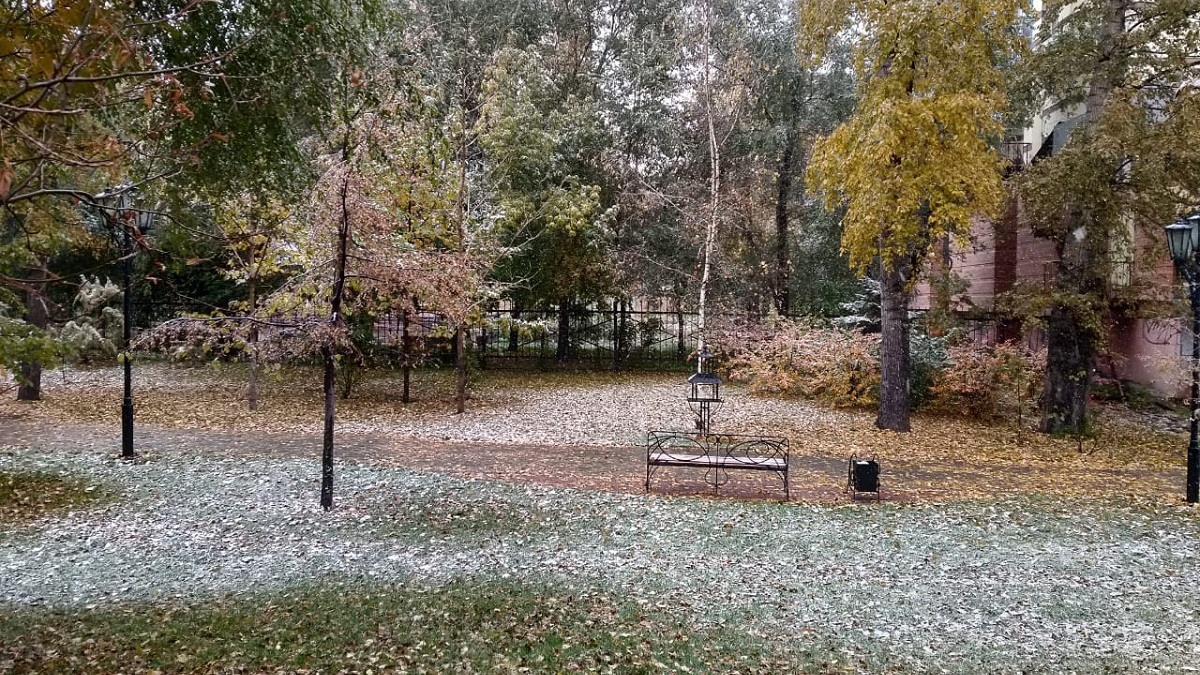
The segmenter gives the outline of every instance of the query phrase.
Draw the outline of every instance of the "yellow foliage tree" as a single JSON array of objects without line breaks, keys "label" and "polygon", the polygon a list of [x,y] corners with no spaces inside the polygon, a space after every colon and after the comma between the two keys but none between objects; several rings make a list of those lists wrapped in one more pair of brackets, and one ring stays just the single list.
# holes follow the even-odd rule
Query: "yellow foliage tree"
[{"label": "yellow foliage tree", "polygon": [[864,274],[875,260],[879,261],[883,312],[879,427],[902,431],[909,430],[909,387],[908,302],[918,270],[934,242],[946,235],[965,235],[974,217],[995,215],[1005,198],[1002,180],[1003,161],[997,147],[1004,131],[1002,115],[1008,101],[1003,68],[1022,52],[1017,21],[1026,4],[1021,0],[799,0],[800,52],[816,66],[827,55],[834,40],[850,38],[860,97],[853,117],[815,145],[808,173],[809,183],[831,208],[845,208],[842,245],[856,271]]}]

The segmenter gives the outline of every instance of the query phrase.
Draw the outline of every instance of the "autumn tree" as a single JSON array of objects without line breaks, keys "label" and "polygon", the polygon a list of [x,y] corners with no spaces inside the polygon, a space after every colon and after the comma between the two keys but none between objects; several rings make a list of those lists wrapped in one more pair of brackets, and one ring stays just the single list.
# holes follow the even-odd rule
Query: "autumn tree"
[{"label": "autumn tree", "polygon": [[[311,190],[311,203],[305,214],[309,256],[302,273],[284,285],[274,306],[309,317],[328,316],[306,331],[323,364],[325,416],[322,505],[332,507],[333,422],[335,411],[335,368],[339,359],[354,358],[346,317],[352,314],[368,316],[419,301],[422,308],[439,312],[450,320],[462,337],[484,303],[494,299],[487,277],[493,263],[489,232],[496,216],[473,206],[465,155],[463,117],[445,113],[440,92],[415,70],[400,69],[391,58],[368,54],[361,68],[349,60],[338,82],[338,114],[317,144],[318,179]],[[465,400],[465,380],[460,373],[458,407],[461,413]],[[459,354],[466,352],[460,340]]]},{"label": "autumn tree", "polygon": [[[81,248],[101,248],[80,207],[87,207],[106,186],[127,182],[150,194],[169,176],[176,189],[162,191],[173,195],[183,183],[238,193],[252,183],[261,188],[264,177],[295,176],[301,154],[295,141],[312,131],[316,111],[328,107],[323,84],[335,40],[354,42],[355,23],[343,19],[362,12],[368,3],[356,3],[351,13],[341,2],[260,0],[236,3],[202,3],[150,0],[125,5],[84,1],[9,4],[0,10],[0,209],[8,230],[21,233],[0,242],[0,284],[24,301],[26,318],[34,325],[50,323],[55,309],[48,290],[74,277],[77,270],[58,269],[51,262]],[[26,377],[25,396],[37,398],[37,378]],[[38,370],[31,362],[29,376]]]},{"label": "autumn tree", "polygon": [[[1045,106],[1067,112],[1070,139],[1052,155],[1038,160],[1016,182],[1025,218],[1035,234],[1054,243],[1057,254],[1050,288],[1022,297],[1032,316],[1044,320],[1048,348],[1042,428],[1050,433],[1081,433],[1087,429],[1087,407],[1094,357],[1107,334],[1108,316],[1127,290],[1109,282],[1116,267],[1144,254],[1152,260],[1163,254],[1161,226],[1196,210],[1200,197],[1200,37],[1200,2],[1185,0],[1148,3],[1125,0],[1085,0],[1075,3],[1056,0],[1044,4],[1037,47],[1028,67],[1029,79]],[[1155,247],[1146,253],[1136,250],[1139,239]]]},{"label": "autumn tree", "polygon": [[[750,34],[748,55],[754,62],[751,101],[737,138],[739,159],[764,157],[752,173],[739,170],[744,160],[734,165],[734,172],[770,178],[753,180],[773,208],[758,255],[759,269],[770,270],[765,279],[774,311],[785,317],[797,310],[821,311],[816,299],[823,295],[822,284],[852,288],[848,265],[823,235],[829,224],[838,222],[817,204],[804,203],[805,172],[815,139],[832,131],[852,111],[854,91],[848,61],[843,45],[835,48],[844,53],[832,55],[823,68],[806,67],[795,49],[798,28],[794,2],[767,1],[761,10],[769,19],[750,23],[762,27]],[[805,273],[798,275],[793,271],[800,266]]]},{"label": "autumn tree", "polygon": [[605,244],[611,213],[602,206],[602,185],[592,182],[579,159],[599,146],[602,135],[597,111],[591,101],[560,95],[545,58],[533,50],[504,49],[498,55],[483,86],[479,141],[503,219],[502,226],[506,245],[514,250],[497,269],[498,279],[509,286],[518,303],[556,305],[559,313],[557,360],[569,357],[570,312],[575,303],[600,296],[608,287],[610,276]]},{"label": "autumn tree", "polygon": [[246,319],[242,324],[249,371],[246,396],[250,411],[257,411],[259,399],[258,383],[260,366],[258,321],[264,310],[271,282],[287,273],[291,267],[299,263],[301,251],[297,228],[299,218],[293,213],[294,207],[279,196],[246,192],[226,200],[215,200],[213,216],[226,250],[225,276],[245,289],[245,299],[231,302],[227,310]]},{"label": "autumn tree", "polygon": [[818,60],[850,26],[857,32],[851,50],[859,85],[859,99],[852,118],[817,143],[809,170],[811,188],[822,195],[830,208],[845,207],[843,244],[851,263],[861,274],[877,263],[882,289],[882,320],[880,405],[876,425],[887,430],[908,431],[911,412],[908,302],[921,265],[934,241],[948,235],[965,235],[974,217],[994,215],[1003,202],[1002,163],[996,146],[1004,130],[1000,115],[1007,103],[1006,85],[998,67],[1020,50],[1016,22],[1023,3],[1016,0],[967,0],[951,3],[928,0],[904,0],[886,3],[843,0],[800,3],[801,53]]},{"label": "autumn tree", "polygon": [[[166,64],[152,57],[146,45],[169,24],[186,25],[188,8],[144,15],[125,6],[83,1],[48,3],[8,3],[0,11],[0,215],[4,225],[0,243],[0,283],[8,301],[24,305],[24,320],[43,336],[56,310],[49,293],[53,286],[75,276],[75,270],[60,269],[55,263],[70,251],[86,247],[96,252],[103,244],[77,204],[93,204],[106,183],[119,181],[127,165],[145,151],[134,129],[167,128],[186,115],[185,95],[173,75],[189,67],[199,73],[211,73],[221,55],[212,53],[185,64]],[[41,362],[23,363],[18,398],[39,399]]]},{"label": "autumn tree", "polygon": [[848,115],[853,103],[853,88],[844,46],[839,45],[819,69],[803,62],[796,53],[797,26],[794,1],[760,0],[753,2],[718,3],[718,52],[727,64],[717,69],[717,86],[727,91],[744,90],[745,105],[733,117],[723,153],[726,196],[723,208],[725,223],[719,248],[724,258],[718,293],[739,298],[735,308],[752,316],[762,316],[772,309],[783,316],[798,311],[818,312],[823,309],[811,300],[839,286],[847,295],[854,286],[848,267],[829,231],[840,233],[836,214],[831,215],[818,203],[804,200],[806,170],[815,137],[829,132]]}]

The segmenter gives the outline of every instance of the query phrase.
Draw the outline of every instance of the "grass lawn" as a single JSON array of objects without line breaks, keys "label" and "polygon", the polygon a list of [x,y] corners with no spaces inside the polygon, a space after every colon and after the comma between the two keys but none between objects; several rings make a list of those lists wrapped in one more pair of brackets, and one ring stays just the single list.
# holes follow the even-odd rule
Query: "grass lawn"
[{"label": "grass lawn", "polygon": [[100,508],[47,511],[36,519],[0,524],[0,672],[523,672],[723,672],[1012,673],[1187,672],[1200,653],[1200,511],[1138,497],[1015,497],[936,504],[817,505],[662,498],[472,480],[369,465],[339,465],[336,510],[325,514],[316,505],[318,472],[315,459],[222,458],[210,453],[168,453],[128,465],[97,452],[64,453],[16,447],[0,455],[0,473],[64,477],[120,497]]},{"label": "grass lawn", "polygon": [[13,524],[25,522],[56,513],[97,504],[112,498],[107,493],[81,480],[43,472],[12,472],[0,471],[0,523]]},{"label": "grass lawn", "polygon": [[318,672],[402,670],[421,673],[610,671],[621,672],[775,672],[792,669],[802,657],[763,640],[711,629],[696,629],[680,617],[592,593],[572,594],[510,583],[453,582],[440,586],[330,583],[297,586],[284,591],[236,599],[225,597],[195,605],[159,603],[80,613],[26,611],[4,622],[0,660],[12,672],[173,672],[254,671]]}]

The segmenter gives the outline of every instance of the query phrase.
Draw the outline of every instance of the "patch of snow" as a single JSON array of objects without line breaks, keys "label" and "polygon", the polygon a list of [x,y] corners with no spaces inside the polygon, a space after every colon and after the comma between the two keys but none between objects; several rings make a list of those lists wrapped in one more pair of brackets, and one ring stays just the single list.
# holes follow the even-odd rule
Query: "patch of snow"
[{"label": "patch of snow", "polygon": [[88,607],[151,599],[201,599],[224,593],[277,588],[333,576],[437,585],[459,577],[557,583],[570,592],[603,592],[690,618],[700,626],[727,627],[786,641],[824,636],[867,665],[900,664],[912,671],[1016,672],[1057,666],[1063,672],[1094,672],[1112,663],[1137,672],[1176,672],[1193,661],[1200,639],[1200,520],[1192,509],[1035,498],[902,507],[870,505],[828,506],[670,499],[485,482],[360,464],[338,466],[335,511],[325,514],[317,504],[319,469],[313,461],[165,453],[128,465],[97,450],[58,453],[18,449],[0,455],[0,470],[48,471],[74,475],[120,494],[114,503],[0,531],[0,606]]}]

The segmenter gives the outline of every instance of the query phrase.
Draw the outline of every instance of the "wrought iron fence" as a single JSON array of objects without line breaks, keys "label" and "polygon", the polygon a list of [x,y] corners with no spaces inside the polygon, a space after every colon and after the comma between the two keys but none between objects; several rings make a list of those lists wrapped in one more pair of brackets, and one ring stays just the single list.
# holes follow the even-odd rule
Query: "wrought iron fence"
[{"label": "wrought iron fence", "polygon": [[[631,368],[683,366],[695,345],[698,317],[691,313],[589,307],[572,309],[565,324],[557,311],[535,311],[498,310],[487,313],[485,326],[473,329],[472,343],[482,364],[489,368],[505,368],[550,367],[560,365],[595,368]],[[561,335],[565,326],[566,336]]]}]

